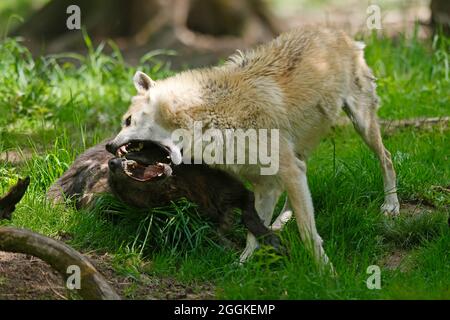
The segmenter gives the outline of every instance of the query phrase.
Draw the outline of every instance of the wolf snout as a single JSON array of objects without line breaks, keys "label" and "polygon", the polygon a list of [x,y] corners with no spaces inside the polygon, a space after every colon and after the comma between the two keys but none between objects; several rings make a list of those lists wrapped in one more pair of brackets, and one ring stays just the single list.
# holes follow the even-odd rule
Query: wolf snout
[{"label": "wolf snout", "polygon": [[117,150],[120,147],[118,146],[112,141],[111,141],[106,144],[106,150],[111,153],[114,154],[115,154]]},{"label": "wolf snout", "polygon": [[122,158],[112,158],[114,159],[110,159],[108,163],[108,166],[111,172],[115,172],[117,170],[122,167],[122,162],[126,160]]}]

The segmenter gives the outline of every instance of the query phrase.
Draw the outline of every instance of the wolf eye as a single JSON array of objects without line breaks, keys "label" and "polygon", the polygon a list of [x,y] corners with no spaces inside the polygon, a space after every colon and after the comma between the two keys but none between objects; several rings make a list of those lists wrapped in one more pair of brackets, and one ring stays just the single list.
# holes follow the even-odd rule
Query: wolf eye
[{"label": "wolf eye", "polygon": [[125,126],[127,126],[127,127],[131,125],[131,116],[130,116],[126,118],[125,122]]}]

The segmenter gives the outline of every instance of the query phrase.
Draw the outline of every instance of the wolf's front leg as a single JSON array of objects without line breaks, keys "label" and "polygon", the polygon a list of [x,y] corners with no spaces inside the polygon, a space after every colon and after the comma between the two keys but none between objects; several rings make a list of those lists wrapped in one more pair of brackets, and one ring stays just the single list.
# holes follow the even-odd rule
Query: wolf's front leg
[{"label": "wolf's front leg", "polygon": [[315,222],[313,205],[312,200],[307,182],[306,171],[306,164],[296,158],[292,149],[285,143],[281,156],[280,177],[285,187],[295,215],[301,238],[306,247],[312,252],[316,260],[320,266],[327,266],[333,271],[332,266],[322,246],[322,240],[317,231]]}]

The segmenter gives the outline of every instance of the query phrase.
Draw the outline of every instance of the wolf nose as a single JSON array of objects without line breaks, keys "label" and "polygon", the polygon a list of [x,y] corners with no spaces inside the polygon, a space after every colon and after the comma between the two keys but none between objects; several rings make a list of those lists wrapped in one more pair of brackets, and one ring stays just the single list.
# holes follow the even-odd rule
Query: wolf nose
[{"label": "wolf nose", "polygon": [[109,166],[110,171],[114,172],[122,166],[122,161],[124,161],[124,159],[118,158],[112,158],[114,159],[110,159],[108,163],[108,168]]},{"label": "wolf nose", "polygon": [[116,149],[113,144],[111,140],[110,143],[109,141],[106,145],[106,150],[111,153],[114,154],[115,154],[116,150]]}]

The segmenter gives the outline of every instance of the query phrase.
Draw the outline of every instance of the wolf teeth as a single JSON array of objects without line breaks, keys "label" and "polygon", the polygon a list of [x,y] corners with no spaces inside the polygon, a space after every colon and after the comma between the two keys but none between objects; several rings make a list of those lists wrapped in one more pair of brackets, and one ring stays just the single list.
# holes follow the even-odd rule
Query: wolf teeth
[{"label": "wolf teeth", "polygon": [[[124,149],[127,151],[124,153],[133,152],[138,152],[142,150],[144,146],[144,145],[142,142],[138,144],[138,146],[131,148],[127,149],[129,148]],[[128,143],[127,147],[129,145]]]},{"label": "wolf teeth", "polygon": [[136,167],[137,163],[136,161],[132,160],[128,160],[126,163],[126,169],[130,168],[132,169]]},{"label": "wolf teeth", "polygon": [[128,152],[127,149],[127,145],[123,145],[118,149],[118,153],[119,157],[123,156],[124,155]]}]

